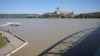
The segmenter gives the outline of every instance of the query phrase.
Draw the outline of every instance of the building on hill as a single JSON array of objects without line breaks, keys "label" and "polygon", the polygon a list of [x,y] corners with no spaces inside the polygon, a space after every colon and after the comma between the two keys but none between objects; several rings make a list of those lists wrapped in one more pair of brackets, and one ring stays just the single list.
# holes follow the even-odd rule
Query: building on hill
[{"label": "building on hill", "polygon": [[57,14],[62,14],[62,12],[58,6],[55,12]]},{"label": "building on hill", "polygon": [[73,14],[73,12],[63,12],[58,6],[55,12],[55,14],[58,14],[69,15]]},{"label": "building on hill", "polygon": [[72,12],[63,12],[62,15],[65,16],[69,16],[74,17],[74,13]]},{"label": "building on hill", "polygon": [[58,7],[55,9],[57,10],[51,13],[49,12],[50,13],[46,13],[42,14],[45,16],[56,17],[74,17],[74,12],[67,12],[63,11]]}]

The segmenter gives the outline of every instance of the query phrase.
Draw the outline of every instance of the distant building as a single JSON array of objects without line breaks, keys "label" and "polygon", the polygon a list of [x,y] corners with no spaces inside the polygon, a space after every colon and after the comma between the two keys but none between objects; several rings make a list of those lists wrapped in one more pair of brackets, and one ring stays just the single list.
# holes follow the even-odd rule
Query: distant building
[{"label": "distant building", "polygon": [[58,6],[55,12],[57,14],[62,14],[62,12]]},{"label": "distant building", "polygon": [[64,16],[70,16],[74,14],[73,12],[63,12],[58,6],[55,12],[55,14],[60,14]]},{"label": "distant building", "polygon": [[71,12],[63,12],[62,15],[67,16],[73,15],[75,13]]},{"label": "distant building", "polygon": [[74,13],[72,12],[65,12],[64,10],[64,12],[58,7],[57,6],[56,11],[49,13],[51,12],[42,14],[45,15],[56,15],[54,16],[59,15],[58,18],[60,15],[60,17],[64,16],[62,17],[74,17]]}]

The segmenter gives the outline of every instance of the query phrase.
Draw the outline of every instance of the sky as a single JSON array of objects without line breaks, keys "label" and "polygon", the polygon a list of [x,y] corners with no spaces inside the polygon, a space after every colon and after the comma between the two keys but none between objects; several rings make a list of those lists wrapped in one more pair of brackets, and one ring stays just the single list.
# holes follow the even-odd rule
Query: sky
[{"label": "sky", "polygon": [[0,14],[42,14],[48,12],[54,12],[58,6],[63,12],[72,12],[72,11],[76,14],[83,13],[96,12],[100,12],[100,0],[0,0]]}]

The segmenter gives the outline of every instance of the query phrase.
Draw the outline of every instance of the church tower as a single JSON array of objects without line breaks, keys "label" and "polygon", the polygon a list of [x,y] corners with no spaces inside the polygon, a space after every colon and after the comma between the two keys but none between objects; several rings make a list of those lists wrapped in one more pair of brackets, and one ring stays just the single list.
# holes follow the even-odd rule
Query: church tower
[{"label": "church tower", "polygon": [[62,12],[59,7],[57,7],[56,12],[56,14],[61,14]]}]

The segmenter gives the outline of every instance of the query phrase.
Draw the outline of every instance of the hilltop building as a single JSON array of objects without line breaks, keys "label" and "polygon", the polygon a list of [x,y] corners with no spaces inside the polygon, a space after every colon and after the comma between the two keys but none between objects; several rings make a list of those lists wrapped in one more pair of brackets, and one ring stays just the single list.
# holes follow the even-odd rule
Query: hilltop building
[{"label": "hilltop building", "polygon": [[75,13],[71,12],[63,12],[58,6],[55,12],[55,14],[61,14],[65,16],[71,15]]},{"label": "hilltop building", "polygon": [[55,12],[57,14],[62,14],[62,12],[59,7],[58,7]]},{"label": "hilltop building", "polygon": [[45,13],[42,15],[47,16],[50,17],[48,16],[53,17],[74,17],[74,12],[67,12],[63,11],[58,7],[55,9],[57,10],[51,13]]}]

